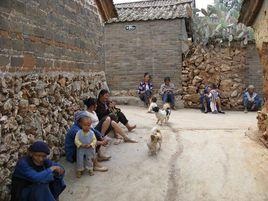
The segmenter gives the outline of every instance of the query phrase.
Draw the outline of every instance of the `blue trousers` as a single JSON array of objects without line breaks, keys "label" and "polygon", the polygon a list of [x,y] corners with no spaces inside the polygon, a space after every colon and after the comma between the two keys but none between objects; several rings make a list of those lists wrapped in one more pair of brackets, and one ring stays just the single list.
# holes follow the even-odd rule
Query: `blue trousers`
[{"label": "blue trousers", "polygon": [[56,179],[56,180],[48,184],[49,183],[43,184],[44,183],[36,184],[32,185],[23,189],[21,199],[21,201],[56,201],[56,200],[65,188],[67,186],[64,184],[62,179]]},{"label": "blue trousers", "polygon": [[169,102],[171,105],[172,106],[176,105],[175,104],[174,98],[174,94],[172,93],[166,93],[162,95],[162,96],[163,103],[165,103]]},{"label": "blue trousers", "polygon": [[256,100],[252,102],[251,102],[246,99],[244,99],[244,107],[248,109],[250,111],[256,111],[261,109],[261,104],[262,104],[261,100]]}]

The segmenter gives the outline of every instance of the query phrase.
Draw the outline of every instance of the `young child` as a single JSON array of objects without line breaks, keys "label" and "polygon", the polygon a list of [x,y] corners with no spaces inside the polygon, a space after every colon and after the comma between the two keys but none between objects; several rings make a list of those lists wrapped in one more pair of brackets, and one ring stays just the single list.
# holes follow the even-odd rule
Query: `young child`
[{"label": "young child", "polygon": [[153,108],[156,107],[157,107],[157,103],[155,102],[157,102],[157,98],[156,97],[152,97],[151,102],[148,109],[148,113],[152,113],[153,112]]},{"label": "young child", "polygon": [[[213,84],[208,96],[210,99],[210,103],[211,111],[213,114],[217,114],[218,112],[224,114],[224,113],[221,108],[221,101],[219,95],[219,91],[218,93],[217,86],[214,84]],[[219,112],[218,110],[219,107]]]},{"label": "young child", "polygon": [[81,125],[82,129],[78,131],[75,137],[75,142],[77,149],[77,178],[80,178],[85,168],[87,170],[90,176],[94,175],[93,170],[93,160],[95,156],[95,148],[97,141],[94,132],[90,129],[92,123],[90,118],[89,117],[87,118],[83,118],[81,121]]}]

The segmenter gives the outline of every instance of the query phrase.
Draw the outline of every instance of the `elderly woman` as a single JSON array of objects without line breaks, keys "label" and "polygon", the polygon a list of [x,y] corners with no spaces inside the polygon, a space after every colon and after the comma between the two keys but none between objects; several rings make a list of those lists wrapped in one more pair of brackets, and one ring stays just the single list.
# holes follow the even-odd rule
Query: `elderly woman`
[{"label": "elderly woman", "polygon": [[249,85],[245,93],[244,94],[243,99],[243,103],[245,108],[244,112],[247,113],[249,111],[256,111],[261,109],[262,101],[258,94],[254,91],[255,89],[253,85]]},{"label": "elderly woman", "polygon": [[11,193],[11,201],[54,201],[58,200],[59,195],[62,193],[66,186],[63,179],[65,170],[59,164],[47,159],[47,155],[49,155],[50,151],[48,145],[41,141],[37,141],[30,146],[28,155],[20,159],[16,165],[14,172],[12,176]]},{"label": "elderly woman", "polygon": [[[89,116],[87,112],[85,111],[80,111],[76,113],[75,112],[74,123],[72,127],[71,127],[67,133],[65,141],[65,148],[66,160],[72,163],[74,163],[76,160],[76,151],[75,138],[76,134],[80,129],[81,131],[81,122],[83,119],[84,118],[88,118]],[[103,166],[99,163],[97,158],[95,158],[94,161],[94,171],[99,171],[103,172],[108,170],[109,169]],[[102,137],[101,133],[97,131],[93,128],[91,128],[94,132],[95,135],[97,139],[101,139]],[[98,146],[105,145],[108,143],[104,140],[102,141],[98,141],[97,144]],[[108,160],[110,157],[107,158],[107,159]]]},{"label": "elderly woman", "polygon": [[138,93],[141,100],[145,103],[147,107],[150,105],[151,98],[153,93],[153,86],[151,82],[150,81],[151,78],[150,77],[149,73],[145,73],[144,75],[144,79],[140,84],[138,88]]},{"label": "elderly woman", "polygon": [[128,130],[129,131],[131,131],[136,128],[136,125],[131,126],[128,121],[126,117],[121,111],[119,108],[116,108],[114,103],[109,101],[109,93],[107,90],[103,89],[102,89],[99,94],[97,104],[96,113],[98,117],[100,120],[108,116],[114,121],[117,123],[121,122]]}]

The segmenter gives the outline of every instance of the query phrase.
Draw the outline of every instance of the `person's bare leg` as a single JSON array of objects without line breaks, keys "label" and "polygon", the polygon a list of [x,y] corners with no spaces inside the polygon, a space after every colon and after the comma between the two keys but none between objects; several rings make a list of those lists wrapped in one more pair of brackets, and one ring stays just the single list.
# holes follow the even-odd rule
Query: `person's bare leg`
[{"label": "person's bare leg", "polygon": [[124,126],[126,126],[129,132],[136,128],[136,125],[130,126],[130,124],[128,123]]},{"label": "person's bare leg", "polygon": [[104,121],[102,125],[101,132],[103,134],[105,134],[109,127],[111,123],[111,118],[109,117],[107,117],[105,121]]},{"label": "person's bare leg", "polygon": [[132,139],[127,136],[121,128],[116,122],[115,123],[113,120],[111,124],[115,132],[116,133],[123,137],[124,141],[127,142],[133,143],[137,143],[137,141]]}]

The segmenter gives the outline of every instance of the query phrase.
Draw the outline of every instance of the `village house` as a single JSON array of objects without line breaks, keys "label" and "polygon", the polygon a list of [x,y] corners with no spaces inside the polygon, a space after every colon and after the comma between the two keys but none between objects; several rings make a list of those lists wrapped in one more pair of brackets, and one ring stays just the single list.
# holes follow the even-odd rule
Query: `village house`
[{"label": "village house", "polygon": [[239,21],[245,24],[254,28],[255,34],[256,46],[259,52],[260,57],[263,65],[263,77],[264,82],[263,84],[264,106],[262,112],[259,112],[257,117],[258,121],[258,125],[259,133],[261,133],[261,137],[260,139],[267,148],[268,146],[268,125],[267,121],[268,117],[267,110],[268,112],[268,101],[267,103],[268,95],[268,17],[267,13],[268,7],[268,0],[244,0],[242,6],[240,13]]},{"label": "village house", "polygon": [[187,49],[186,42],[191,35],[190,17],[192,0],[153,0],[149,1],[145,1],[129,3],[115,4],[116,9],[118,14],[118,18],[110,19],[105,25],[105,69],[109,87],[113,90],[119,90],[136,89],[145,72],[149,72],[152,75],[155,88],[159,88],[160,84],[166,76],[170,76],[173,81],[176,82],[177,87],[181,89],[181,79],[182,57],[183,52]]},{"label": "village house", "polygon": [[[268,1],[266,0],[244,0],[242,6],[242,8],[240,14],[239,21],[245,24],[254,28],[255,34],[256,45],[259,52],[264,69],[263,73],[264,75],[264,99],[267,100],[268,98],[268,13],[267,15],[268,9]],[[268,110],[268,103],[266,100],[265,105],[266,110]]]}]

